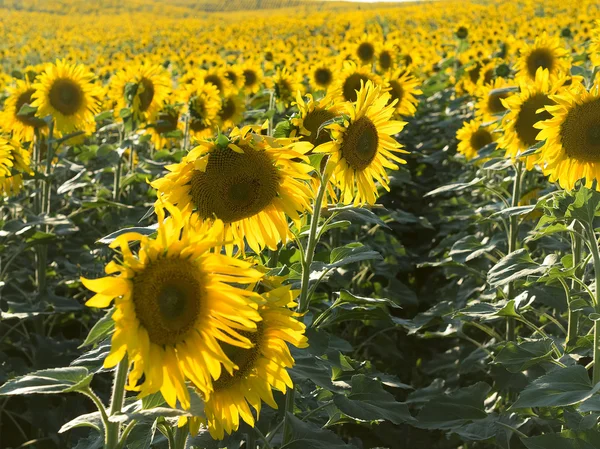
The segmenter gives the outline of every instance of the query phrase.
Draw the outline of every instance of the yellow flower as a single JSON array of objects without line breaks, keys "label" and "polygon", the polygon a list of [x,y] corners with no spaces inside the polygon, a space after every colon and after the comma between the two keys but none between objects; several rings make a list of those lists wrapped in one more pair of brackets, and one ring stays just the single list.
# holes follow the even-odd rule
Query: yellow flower
[{"label": "yellow flower", "polygon": [[17,194],[22,187],[23,173],[33,174],[30,165],[30,155],[28,151],[22,148],[20,142],[0,136],[0,194],[4,196],[11,196]]},{"label": "yellow flower", "polygon": [[251,126],[241,129],[234,129],[229,138],[229,145],[221,145],[212,140],[203,141],[179,163],[167,167],[170,173],[152,183],[159,196],[176,205],[186,214],[192,214],[210,222],[216,219],[224,221],[224,241],[228,242],[227,251],[233,253],[234,243],[243,253],[246,241],[252,250],[258,253],[264,248],[276,249],[279,242],[287,242],[291,236],[287,216],[299,224],[299,213],[309,208],[310,189],[304,181],[310,179],[311,167],[305,154],[313,148],[309,142],[293,142],[289,139],[275,139],[251,133]]},{"label": "yellow flower", "polygon": [[166,105],[157,116],[157,121],[150,126],[146,127],[151,136],[151,141],[157,150],[161,150],[168,145],[173,146],[176,139],[167,136],[179,129],[179,110],[173,105]]},{"label": "yellow flower", "polygon": [[[109,246],[120,249],[120,258],[109,263],[105,270],[109,276],[98,279],[81,279],[84,285],[97,294],[85,303],[91,307],[107,308],[114,300],[115,310],[113,316],[115,331],[112,337],[110,352],[104,362],[106,369],[115,366],[127,353],[129,365],[134,365],[128,376],[128,387],[143,396],[160,391],[170,407],[175,407],[178,400],[183,408],[188,408],[190,399],[184,380],[189,379],[208,400],[213,389],[211,379],[218,379],[222,374],[221,364],[231,375],[237,366],[222,350],[219,341],[237,347],[252,347],[251,339],[241,333],[256,331],[257,322],[261,320],[256,302],[260,297],[239,285],[255,283],[262,277],[261,273],[251,268],[252,264],[211,251],[220,246],[223,227],[222,222],[215,222],[208,226],[184,219],[178,209],[166,203],[156,208],[159,221],[156,239],[133,232],[122,234]],[[139,241],[140,248],[136,256],[130,251],[130,243]],[[163,206],[169,211],[170,217],[165,219]]]},{"label": "yellow flower", "polygon": [[[506,150],[506,156],[516,160],[522,152],[527,150],[539,141],[538,135],[539,131],[535,128],[535,124],[551,117],[550,113],[543,108],[555,104],[551,97],[563,85],[564,79],[551,82],[548,70],[539,68],[537,72],[534,84],[525,79],[521,79],[520,86],[520,92],[500,101],[510,111],[505,116],[502,123],[504,134],[498,141],[498,147]],[[539,159],[539,153],[525,157],[527,169],[532,169]]]},{"label": "yellow flower", "polygon": [[274,89],[277,101],[286,107],[293,101],[297,92],[304,92],[304,87],[302,84],[302,74],[297,72],[291,72],[285,67],[278,67],[270,82],[270,87]]},{"label": "yellow flower", "polygon": [[323,143],[331,141],[331,135],[324,129],[319,130],[324,123],[336,117],[338,108],[337,106],[333,105],[326,99],[319,101],[315,101],[310,93],[306,95],[308,101],[305,102],[300,93],[298,92],[295,103],[299,110],[298,114],[291,117],[291,122],[297,130],[295,135],[300,137],[300,141],[307,141],[317,146]]},{"label": "yellow flower", "polygon": [[[216,439],[222,439],[226,433],[230,434],[238,429],[241,419],[254,428],[255,420],[249,407],[253,407],[259,418],[262,402],[277,410],[277,405],[273,397],[272,388],[285,393],[288,388],[293,388],[293,383],[286,370],[294,366],[294,360],[288,347],[288,343],[300,348],[308,347],[308,339],[304,336],[305,326],[296,319],[296,314],[290,309],[297,305],[292,301],[297,294],[288,285],[276,287],[262,295],[266,301],[258,308],[262,319],[258,324],[256,331],[243,333],[255,345],[249,349],[222,344],[224,351],[239,368],[231,374],[224,372],[214,383],[214,391],[205,403],[206,423],[211,436]],[[198,422],[193,426],[197,432]]]},{"label": "yellow flower", "polygon": [[241,67],[242,72],[244,80],[243,89],[248,94],[254,94],[258,92],[262,83],[263,77],[263,73],[259,65],[249,61],[244,63]]},{"label": "yellow flower", "polygon": [[116,103],[115,113],[118,115],[121,110],[129,107],[132,111],[134,119],[138,122],[150,122],[155,120],[156,116],[162,108],[171,90],[171,81],[167,72],[162,66],[156,65],[148,65],[134,64],[118,72],[113,78],[111,82],[111,94],[112,98]]},{"label": "yellow flower", "polygon": [[342,201],[346,204],[360,205],[365,203],[374,204],[378,196],[376,180],[389,192],[389,179],[385,169],[398,169],[397,163],[403,164],[407,162],[394,153],[408,153],[392,136],[403,129],[405,122],[389,120],[395,111],[395,102],[389,103],[390,95],[382,92],[381,86],[376,86],[369,81],[358,91],[356,103],[344,103],[345,112],[349,115],[341,124],[334,123],[326,127],[331,130],[333,140],[316,148],[314,152],[329,153],[332,170],[332,180],[342,191]]},{"label": "yellow flower", "polygon": [[221,107],[218,113],[218,120],[222,129],[230,129],[241,123],[245,109],[244,101],[238,93],[232,91],[223,98]]},{"label": "yellow flower", "polygon": [[352,61],[344,61],[340,72],[336,81],[332,84],[328,90],[328,96],[338,101],[349,101],[353,102],[357,100],[357,92],[362,85],[370,81],[374,84],[380,84],[380,80],[378,76],[372,73],[368,66],[358,66]]},{"label": "yellow flower", "polygon": [[482,126],[482,122],[477,120],[472,120],[472,121],[464,123],[463,127],[457,131],[457,138],[459,142],[457,149],[459,153],[464,155],[468,161],[477,156],[480,149],[496,140],[496,136],[491,131],[490,127],[486,127]]},{"label": "yellow flower", "polygon": [[563,189],[573,189],[577,180],[584,179],[586,186],[590,187],[595,179],[600,181],[600,96],[598,83],[589,92],[580,85],[576,85],[551,97],[555,104],[546,107],[549,119],[534,126],[541,130],[537,138],[541,140],[546,140],[541,149],[541,158],[544,164],[544,173],[550,176],[551,183],[557,181]]},{"label": "yellow flower", "polygon": [[55,122],[55,129],[61,133],[69,133],[79,130],[90,132],[96,131],[94,117],[99,111],[99,104],[103,94],[103,90],[93,83],[94,75],[83,65],[70,64],[64,61],[59,60],[54,64],[48,64],[43,72],[36,78],[36,82],[32,86],[35,90],[31,97],[34,101],[30,105],[38,109],[36,115],[41,118],[51,115]]},{"label": "yellow flower", "polygon": [[201,79],[196,79],[185,87],[185,91],[183,95],[189,117],[189,126],[190,134],[197,138],[207,138],[213,135],[213,131],[216,126],[217,118],[221,105],[221,98],[218,90],[212,83],[206,83]]},{"label": "yellow flower", "polygon": [[390,102],[396,100],[395,107],[396,114],[404,116],[414,116],[418,100],[413,96],[422,94],[422,91],[418,88],[420,81],[412,77],[410,73],[403,69],[398,69],[385,77],[387,91],[391,95]]},{"label": "yellow flower", "polygon": [[0,122],[3,129],[12,133],[13,137],[18,140],[31,142],[34,138],[35,128],[46,128],[46,122],[32,114],[28,115],[18,115],[20,108],[26,104],[31,105],[33,101],[32,96],[35,90],[27,78],[24,80],[17,80],[15,85],[7,89],[8,96],[4,103],[4,109],[0,114]]},{"label": "yellow flower", "polygon": [[550,78],[567,74],[570,66],[569,52],[565,49],[559,37],[549,37],[545,32],[542,35],[537,37],[533,45],[523,44],[520,50],[520,56],[516,64],[517,77],[531,81],[535,81],[536,77],[536,73],[539,68],[548,70]]}]

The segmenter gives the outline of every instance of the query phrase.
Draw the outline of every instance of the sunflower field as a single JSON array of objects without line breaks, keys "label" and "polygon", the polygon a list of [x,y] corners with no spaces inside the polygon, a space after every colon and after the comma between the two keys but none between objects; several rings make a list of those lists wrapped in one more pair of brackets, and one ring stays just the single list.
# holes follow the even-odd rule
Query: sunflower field
[{"label": "sunflower field", "polygon": [[460,449],[600,449],[600,36],[600,4],[595,0],[449,0],[390,3],[352,3],[303,0],[168,1],[152,0],[0,0],[0,433],[0,449]]}]

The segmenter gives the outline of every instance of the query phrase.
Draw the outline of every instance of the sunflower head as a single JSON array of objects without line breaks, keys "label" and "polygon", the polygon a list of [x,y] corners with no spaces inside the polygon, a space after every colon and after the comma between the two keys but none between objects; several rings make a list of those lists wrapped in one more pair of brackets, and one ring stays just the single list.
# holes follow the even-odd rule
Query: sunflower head
[{"label": "sunflower head", "polygon": [[395,102],[395,110],[396,114],[404,116],[411,116],[415,114],[418,101],[415,96],[423,93],[418,87],[421,83],[416,78],[412,77],[410,73],[403,69],[397,69],[389,74],[386,78],[386,83],[387,91],[390,95],[390,102]]},{"label": "sunflower head", "polygon": [[389,179],[385,168],[398,169],[397,163],[405,163],[404,159],[400,158],[396,153],[406,153],[392,136],[403,129],[405,122],[389,120],[395,111],[396,101],[389,102],[390,94],[382,92],[381,86],[376,86],[369,81],[360,88],[357,94],[357,101],[353,103],[345,103],[344,106],[347,117],[342,123],[333,123],[325,127],[331,132],[332,141],[319,146],[314,151],[330,154],[329,168],[332,172],[331,180],[342,192],[342,199],[345,204],[352,203],[356,205],[367,203],[373,205],[378,195],[375,181],[379,182],[385,189],[389,191]]},{"label": "sunflower head", "polygon": [[570,86],[562,90],[552,97],[554,104],[546,108],[549,113],[549,119],[535,125],[540,130],[538,138],[546,141],[541,149],[541,157],[544,162],[544,173],[550,176],[552,182],[557,181],[561,187],[569,190],[573,189],[578,180],[585,179],[586,187],[591,187],[595,181],[600,179],[600,102],[599,84],[595,84],[589,91],[580,85]]},{"label": "sunflower head", "polygon": [[298,92],[295,103],[299,109],[298,113],[292,117],[291,122],[297,130],[296,135],[298,135],[302,141],[307,141],[311,143],[316,147],[331,140],[330,134],[323,128],[324,124],[337,116],[337,108],[333,105],[325,98],[320,101],[315,101],[311,95],[307,94],[307,100],[306,102]]},{"label": "sunflower head", "polygon": [[216,140],[204,140],[184,158],[181,163],[168,167],[171,173],[151,184],[158,190],[159,197],[174,203],[186,214],[192,214],[205,221],[222,220],[225,224],[225,240],[229,242],[228,251],[233,251],[235,244],[239,250],[244,251],[246,241],[254,251],[259,252],[265,247],[274,249],[281,240],[286,241],[290,236],[288,217],[298,222],[299,213],[307,208],[311,192],[304,180],[311,178],[308,174],[311,170],[306,154],[313,146],[306,142],[294,142],[289,139],[275,139],[255,134],[260,127],[246,127],[242,129],[234,129],[228,137],[221,134]]},{"label": "sunflower head", "polygon": [[533,45],[523,44],[520,50],[520,56],[516,65],[517,73],[517,77],[531,81],[535,81],[537,70],[540,69],[547,70],[551,78],[566,74],[570,66],[570,60],[568,52],[564,47],[559,37],[550,37],[545,33],[536,38]]},{"label": "sunflower head", "polygon": [[366,66],[358,66],[352,61],[344,61],[336,82],[333,83],[328,90],[328,96],[338,101],[344,101],[355,102],[357,99],[357,93],[361,86],[370,81],[374,84],[380,84],[380,78],[371,72],[370,67]]},{"label": "sunflower head", "polygon": [[99,110],[99,104],[103,94],[103,90],[93,82],[94,76],[85,66],[71,64],[63,60],[59,60],[52,64],[48,64],[43,72],[37,77],[36,81],[32,86],[35,90],[31,96],[33,107],[37,107],[37,116],[41,118],[51,115],[54,120],[56,129],[62,133],[70,133],[77,130],[91,132],[95,130],[94,116]]},{"label": "sunflower head", "polygon": [[111,96],[117,105],[115,113],[119,113],[123,108],[129,108],[136,122],[150,122],[156,119],[156,116],[162,108],[171,91],[171,81],[165,69],[160,65],[132,65],[117,73],[112,80]]},{"label": "sunflower head", "polygon": [[0,120],[3,129],[12,133],[15,138],[21,141],[33,141],[35,130],[46,128],[46,122],[38,117],[33,113],[25,114],[20,113],[21,109],[24,105],[31,105],[33,102],[33,95],[35,90],[29,81],[28,77],[24,80],[15,80],[15,84],[7,89],[8,95],[4,103],[4,109],[0,114]]},{"label": "sunflower head", "polygon": [[0,135],[0,195],[5,196],[9,196],[16,195],[20,190],[22,186],[23,174],[32,174],[30,163],[31,162],[29,151],[23,149],[19,141],[9,138]]},{"label": "sunflower head", "polygon": [[496,119],[507,111],[507,109],[502,100],[504,100],[511,96],[515,92],[507,88],[516,87],[513,83],[502,78],[496,78],[493,82],[480,88],[477,92],[476,117],[481,118],[485,121],[491,121]]},{"label": "sunflower head", "polygon": [[498,138],[495,135],[490,127],[483,126],[482,122],[477,120],[473,120],[469,122],[466,122],[463,126],[457,133],[457,138],[459,142],[457,149],[459,153],[464,155],[467,160],[470,160],[477,156],[480,149],[493,142]]},{"label": "sunflower head", "polygon": [[[230,374],[237,366],[219,346],[219,341],[234,346],[250,348],[254,345],[245,334],[255,332],[261,319],[256,306],[263,300],[243,285],[254,284],[262,277],[261,273],[251,268],[251,264],[212,251],[222,245],[223,227],[222,222],[214,222],[210,225],[184,220],[179,210],[164,202],[157,207],[158,225],[156,239],[133,232],[122,234],[113,241],[110,247],[120,249],[121,257],[106,266],[107,277],[93,280],[82,278],[83,284],[96,294],[85,304],[92,307],[107,307],[114,301],[116,310],[113,316],[115,328],[111,343],[111,350],[104,363],[105,367],[115,366],[127,353],[129,362],[133,367],[129,375],[129,388],[140,392],[142,396],[160,391],[171,408],[179,401],[182,407],[188,408],[190,401],[185,381],[190,380],[208,399],[213,389],[212,380],[221,377],[222,365]],[[139,252],[134,255],[129,247],[132,242],[139,242]],[[165,208],[171,215],[165,218]]]}]

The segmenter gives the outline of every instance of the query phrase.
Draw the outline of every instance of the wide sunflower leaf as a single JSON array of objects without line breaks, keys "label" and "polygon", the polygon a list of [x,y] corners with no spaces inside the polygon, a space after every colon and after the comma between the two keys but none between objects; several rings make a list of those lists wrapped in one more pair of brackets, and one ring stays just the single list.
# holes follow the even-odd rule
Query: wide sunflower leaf
[{"label": "wide sunflower leaf", "polygon": [[520,408],[535,407],[566,406],[579,403],[589,398],[600,390],[600,383],[593,385],[590,380],[586,368],[580,365],[575,365],[569,367],[557,369],[535,380],[525,388],[511,408],[515,409]]},{"label": "wide sunflower leaf", "polygon": [[322,428],[312,423],[302,421],[291,414],[287,412],[287,417],[289,420],[292,438],[290,442],[281,446],[281,449],[346,449],[355,448],[355,446],[347,444],[342,440],[333,432]]},{"label": "wide sunflower leaf", "polygon": [[407,404],[396,401],[393,395],[383,389],[381,382],[369,378],[362,374],[352,376],[351,384],[352,388],[351,392],[348,396],[342,395],[335,395],[334,402],[339,409],[348,416],[358,420],[367,422],[388,420],[395,424],[399,424],[414,421]]},{"label": "wide sunflower leaf", "polygon": [[88,370],[83,367],[63,367],[38,371],[13,379],[5,383],[0,389],[0,395],[52,394],[72,392],[82,390],[88,386],[92,380],[93,374],[89,374]]},{"label": "wide sunflower leaf", "polygon": [[494,362],[501,365],[510,372],[517,373],[544,361],[548,361],[552,359],[553,343],[552,339],[541,339],[543,340],[527,341],[517,344],[513,342],[508,342],[497,355]]}]

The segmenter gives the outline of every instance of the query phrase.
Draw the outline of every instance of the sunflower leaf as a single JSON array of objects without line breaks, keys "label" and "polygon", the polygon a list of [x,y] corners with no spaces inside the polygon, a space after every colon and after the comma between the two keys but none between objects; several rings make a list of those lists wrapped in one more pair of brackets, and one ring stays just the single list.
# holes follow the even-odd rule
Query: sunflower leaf
[{"label": "sunflower leaf", "polygon": [[88,370],[83,367],[63,367],[38,371],[19,377],[13,379],[5,383],[0,389],[0,395],[52,394],[80,391],[88,387],[94,374],[89,374]]}]

